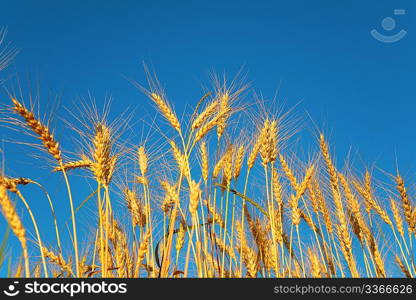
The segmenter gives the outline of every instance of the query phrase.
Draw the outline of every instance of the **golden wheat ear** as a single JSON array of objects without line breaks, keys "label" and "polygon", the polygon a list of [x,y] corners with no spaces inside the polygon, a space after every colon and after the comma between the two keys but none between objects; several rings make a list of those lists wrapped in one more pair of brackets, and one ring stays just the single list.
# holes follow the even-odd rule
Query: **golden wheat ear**
[{"label": "golden wheat ear", "polygon": [[21,103],[16,99],[12,98],[13,105],[13,110],[25,120],[25,125],[35,133],[42,142],[47,152],[51,154],[57,161],[62,162],[62,156],[59,143],[55,139],[48,126],[43,124],[37,119],[35,118],[34,113],[29,110]]},{"label": "golden wheat ear", "polygon": [[25,262],[25,269],[26,277],[30,277],[28,252],[26,235],[26,231],[16,210],[12,202],[7,193],[7,188],[0,184],[0,204],[1,210],[12,231],[18,239],[21,245]]},{"label": "golden wheat ear", "polygon": [[130,213],[132,220],[133,226],[145,227],[146,223],[146,218],[144,206],[142,202],[137,195],[136,191],[126,188],[125,188],[123,192],[124,192],[124,197],[127,204],[127,207]]},{"label": "golden wheat ear", "polygon": [[408,229],[410,233],[415,231],[415,222],[412,217],[413,212],[412,214],[413,209],[407,192],[403,178],[399,175],[396,176],[397,189],[400,195],[402,204],[402,207],[406,222],[408,225]]},{"label": "golden wheat ear", "polygon": [[160,112],[167,120],[174,129],[180,133],[181,133],[181,127],[178,119],[172,108],[169,105],[165,99],[160,95],[155,93],[151,93],[150,96],[151,100],[155,103],[158,108]]},{"label": "golden wheat ear", "polygon": [[65,261],[63,257],[60,255],[55,254],[54,252],[50,250],[45,247],[42,247],[42,251],[46,258],[47,258],[51,261],[50,262],[58,266],[64,271],[69,272],[67,273],[73,276],[73,273],[71,264]]},{"label": "golden wheat ear", "polygon": [[148,170],[148,157],[146,153],[145,148],[142,146],[141,145],[138,149],[137,156],[142,177],[144,177],[146,174]]},{"label": "golden wheat ear", "polygon": [[205,123],[214,113],[217,109],[218,105],[218,101],[214,100],[216,101],[213,101],[209,104],[207,106],[195,119],[191,125],[192,130],[198,129],[201,125]]},{"label": "golden wheat ear", "polygon": [[81,160],[70,162],[64,163],[60,166],[55,167],[53,170],[55,172],[62,172],[63,170],[67,171],[75,169],[84,168],[90,168],[92,165],[92,161],[91,161],[87,159],[85,160]]},{"label": "golden wheat ear", "polygon": [[27,178],[19,177],[21,178],[10,178],[3,176],[0,175],[0,185],[2,185],[8,190],[11,192],[16,193],[18,192],[17,186],[20,185],[26,185],[32,183],[33,183],[33,181]]}]

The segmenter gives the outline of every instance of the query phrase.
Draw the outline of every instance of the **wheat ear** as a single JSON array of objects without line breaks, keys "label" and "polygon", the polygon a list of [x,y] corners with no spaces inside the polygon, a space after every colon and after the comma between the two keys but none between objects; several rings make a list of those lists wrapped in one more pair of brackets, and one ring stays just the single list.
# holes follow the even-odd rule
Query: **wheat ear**
[{"label": "wheat ear", "polygon": [[71,265],[65,261],[63,257],[59,255],[57,255],[53,252],[45,247],[42,247],[42,251],[46,258],[47,258],[54,264],[58,265],[62,270],[66,271],[70,274],[73,275],[73,273]]},{"label": "wheat ear", "polygon": [[28,253],[26,235],[26,231],[15,208],[8,195],[7,190],[4,186],[0,185],[0,204],[2,212],[12,231],[16,235],[21,245],[25,262],[25,269],[26,277],[30,277]]},{"label": "wheat ear", "polygon": [[148,170],[148,157],[146,153],[145,148],[142,146],[140,146],[138,150],[138,158],[139,166],[141,173],[142,176],[144,177],[146,174]]},{"label": "wheat ear", "polygon": [[413,219],[413,209],[407,193],[403,178],[399,175],[396,176],[397,189],[399,192],[401,199],[403,211],[408,227],[409,232],[414,232],[415,230],[415,222]]},{"label": "wheat ear", "polygon": [[92,162],[90,160],[86,159],[87,160],[81,160],[70,162],[64,163],[60,166],[55,167],[53,170],[53,171],[58,172],[60,172],[64,170],[66,171],[81,168],[89,168],[92,166]]},{"label": "wheat ear", "polygon": [[168,121],[172,127],[180,133],[181,133],[181,128],[178,119],[175,114],[171,108],[167,103],[165,99],[164,99],[159,95],[155,93],[150,93],[150,97],[157,106],[161,113]]},{"label": "wheat ear", "polygon": [[62,161],[61,151],[59,144],[55,139],[48,126],[43,125],[40,121],[35,118],[34,114],[16,99],[12,97],[12,101],[14,105],[13,110],[18,114],[25,119],[26,125],[36,133],[46,149],[57,161]]},{"label": "wheat ear", "polygon": [[208,104],[206,108],[196,117],[191,126],[192,129],[194,130],[200,127],[208,118],[212,116],[213,112],[214,113],[218,106],[218,101],[213,101],[209,104]]},{"label": "wheat ear", "polygon": [[202,141],[200,145],[201,164],[202,176],[205,182],[207,183],[208,179],[209,172],[209,168],[208,153],[206,142],[204,141]]}]

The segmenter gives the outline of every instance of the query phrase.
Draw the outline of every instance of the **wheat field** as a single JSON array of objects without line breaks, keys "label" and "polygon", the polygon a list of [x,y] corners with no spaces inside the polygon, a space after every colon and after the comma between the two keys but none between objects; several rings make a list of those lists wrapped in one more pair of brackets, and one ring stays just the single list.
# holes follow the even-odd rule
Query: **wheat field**
[{"label": "wheat field", "polygon": [[[320,130],[316,130],[315,151],[308,150],[307,159],[300,159],[301,144],[289,143],[292,137],[303,133],[290,122],[290,112],[268,110],[261,100],[254,101],[262,113],[251,113],[248,99],[252,97],[246,85],[216,78],[211,90],[202,92],[191,113],[180,118],[155,77],[150,75],[146,86],[135,84],[147,97],[159,114],[154,123],[144,123],[158,140],[155,144],[150,139],[134,146],[123,138],[123,116],[116,123],[109,119],[107,113],[99,114],[95,104],[81,103],[87,117],[81,127],[69,126],[69,134],[78,137],[83,150],[68,149],[54,136],[54,129],[28,100],[13,92],[1,100],[3,107],[1,120],[7,127],[25,131],[32,140],[26,151],[39,152],[49,163],[48,168],[58,177],[62,177],[64,196],[57,199],[48,196],[52,229],[46,233],[40,230],[37,223],[40,217],[32,212],[31,189],[44,188],[41,181],[1,173],[0,180],[0,205],[4,218],[20,245],[13,245],[13,255],[21,257],[7,272],[12,277],[186,278],[346,277],[414,277],[416,273],[414,242],[416,231],[416,207],[401,173],[387,175],[391,182],[383,183],[376,179],[370,167],[361,173],[354,171],[354,165],[338,168],[326,136]],[[93,203],[94,211],[88,214],[91,227],[89,243],[79,242],[79,212],[87,201]],[[64,221],[55,216],[56,201],[64,201],[71,217],[69,234],[62,229]],[[80,176],[89,183],[91,195],[86,199],[79,199],[79,187],[73,184],[73,176]],[[11,53],[2,62],[4,67],[9,62]],[[46,234],[55,234],[52,244]],[[15,131],[10,131],[13,139],[19,138]],[[35,239],[28,239],[29,227]]]}]

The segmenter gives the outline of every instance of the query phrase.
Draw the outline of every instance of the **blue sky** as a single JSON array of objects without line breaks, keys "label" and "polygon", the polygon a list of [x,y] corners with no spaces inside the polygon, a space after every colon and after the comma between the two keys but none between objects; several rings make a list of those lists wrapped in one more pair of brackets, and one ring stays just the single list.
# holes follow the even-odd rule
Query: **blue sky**
[{"label": "blue sky", "polygon": [[[416,4],[412,1],[295,1],[174,1],[65,1],[58,4],[54,1],[2,1],[0,13],[1,24],[8,27],[10,39],[22,50],[14,66],[23,80],[28,76],[38,79],[42,88],[62,94],[62,104],[69,105],[77,96],[85,96],[89,91],[99,99],[110,92],[117,103],[140,105],[146,100],[126,81],[125,76],[143,82],[143,72],[141,64],[143,60],[153,65],[179,112],[186,103],[192,103],[199,95],[201,84],[206,82],[210,70],[225,71],[232,75],[243,65],[253,86],[271,98],[280,85],[280,98],[290,106],[302,100],[301,108],[307,110],[317,124],[330,132],[337,149],[344,152],[351,144],[355,144],[365,161],[376,160],[387,167],[394,167],[395,150],[400,158],[399,163],[404,166],[414,165],[414,144],[412,123],[415,97],[413,70],[416,62],[414,57],[415,43],[413,32],[415,26],[414,9]],[[391,44],[380,43],[369,34],[373,28],[387,35],[405,29],[408,33],[401,41]],[[394,17],[397,23],[396,28],[390,32],[382,31],[381,22],[384,17]],[[393,16],[393,10],[397,8],[407,9],[404,16]]]},{"label": "blue sky", "polygon": [[[145,97],[127,81],[126,77],[144,83],[142,60],[151,63],[179,112],[183,111],[185,105],[194,103],[201,94],[201,85],[206,83],[211,70],[233,74],[243,66],[253,86],[267,97],[272,97],[279,87],[279,98],[290,107],[301,101],[298,110],[307,112],[318,126],[328,133],[337,155],[343,157],[352,145],[366,164],[376,162],[378,166],[391,172],[395,170],[397,153],[399,168],[411,177],[416,161],[415,157],[414,118],[416,93],[414,81],[415,60],[416,5],[414,1],[217,1],[77,1],[16,1],[1,1],[0,8],[0,26],[8,26],[8,39],[22,50],[6,74],[19,74],[24,88],[28,77],[37,80],[45,95],[51,92],[60,94],[62,105],[69,106],[79,97],[87,96],[89,92],[96,97],[98,103],[102,102],[107,93],[113,96],[113,111],[117,113],[130,105],[137,108],[138,112],[151,110]],[[385,35],[394,35],[402,29],[408,32],[403,39],[394,43],[382,43],[369,34],[374,29]],[[381,22],[386,17],[393,17],[397,26],[389,32],[383,28]],[[6,146],[6,153],[11,162],[18,160],[21,154],[13,153],[13,146]],[[36,167],[24,164],[15,168],[29,174]],[[10,132],[0,127],[0,138],[10,137]],[[394,9],[406,9],[405,15],[394,15]],[[48,101],[41,102],[41,109],[48,110]]]}]

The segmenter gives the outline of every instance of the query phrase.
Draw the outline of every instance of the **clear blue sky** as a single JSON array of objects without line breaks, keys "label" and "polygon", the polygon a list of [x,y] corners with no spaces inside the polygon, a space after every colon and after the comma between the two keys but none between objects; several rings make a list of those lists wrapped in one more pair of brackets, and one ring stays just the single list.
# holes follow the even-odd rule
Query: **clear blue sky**
[{"label": "clear blue sky", "polygon": [[[27,76],[38,79],[43,90],[61,93],[62,104],[67,106],[79,96],[86,96],[89,90],[101,103],[106,93],[112,93],[115,113],[128,105],[151,111],[144,96],[128,83],[125,77],[145,82],[141,64],[143,60],[152,64],[179,112],[200,96],[200,89],[212,69],[235,73],[243,64],[254,87],[270,98],[280,85],[280,98],[290,107],[302,100],[299,109],[307,111],[318,125],[330,134],[331,142],[340,156],[344,155],[352,144],[366,163],[376,162],[378,166],[389,171],[394,171],[396,152],[400,168],[406,173],[414,172],[416,142],[414,131],[414,122],[416,107],[415,73],[416,67],[416,1],[298,1],[156,1],[24,1],[1,1],[0,8],[0,26],[8,26],[8,37],[21,51],[12,67],[8,69],[8,74],[17,72],[25,84]],[[382,43],[369,34],[374,29],[385,35],[394,35],[402,29],[407,31],[407,36],[395,43]],[[395,18],[396,27],[388,32],[382,27],[382,20],[387,17]],[[8,161],[16,161],[19,157],[6,146]],[[34,166],[28,165],[19,168],[29,175]],[[9,137],[11,133],[0,127],[0,137]],[[394,15],[393,9],[406,9],[405,15]]]},{"label": "clear blue sky", "polygon": [[[151,62],[179,111],[185,103],[192,103],[211,69],[233,73],[244,65],[254,86],[270,98],[280,84],[280,95],[290,106],[302,100],[302,109],[306,109],[317,123],[330,130],[333,141],[341,151],[351,144],[357,145],[365,160],[393,161],[395,149],[403,165],[414,164],[413,118],[415,107],[414,71],[416,64],[415,53],[416,3],[412,1],[186,1],[63,1],[18,1],[2,1],[0,8],[0,24],[8,27],[10,40],[22,49],[15,66],[23,79],[28,74],[33,78],[38,78],[42,88],[62,93],[62,101],[65,106],[78,96],[85,96],[89,90],[100,100],[107,92],[113,95],[116,103],[138,105],[145,99],[125,80],[124,76],[144,82],[141,61]],[[373,28],[387,35],[405,29],[408,33],[401,41],[391,44],[380,43],[369,34]],[[381,20],[386,17],[394,17],[397,23],[395,29],[390,32],[383,31]],[[393,16],[393,10],[397,8],[407,9],[404,16]]]}]

